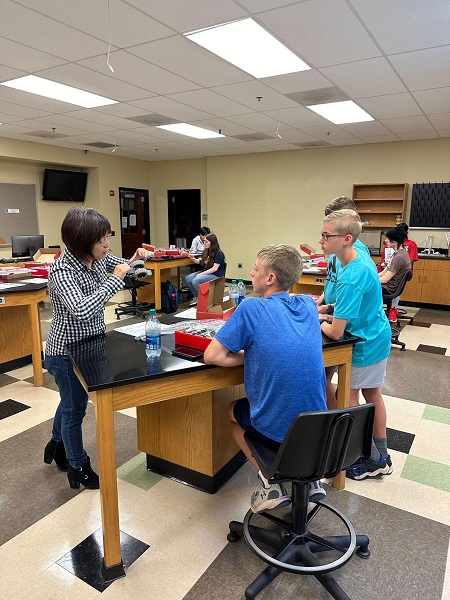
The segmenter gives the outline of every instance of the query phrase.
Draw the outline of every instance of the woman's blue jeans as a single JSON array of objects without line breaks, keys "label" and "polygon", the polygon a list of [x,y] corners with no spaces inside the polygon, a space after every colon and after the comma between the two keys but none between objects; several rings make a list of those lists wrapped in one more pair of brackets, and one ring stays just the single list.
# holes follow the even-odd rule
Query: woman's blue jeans
[{"label": "woman's blue jeans", "polygon": [[74,372],[71,361],[68,356],[62,355],[53,356],[45,355],[45,367],[54,378],[60,392],[60,401],[55,414],[52,431],[52,439],[58,442],[63,441],[68,461],[73,468],[81,467],[87,460],[87,454],[83,447],[82,428],[83,419],[86,413],[88,398],[87,394]]},{"label": "woman's blue jeans", "polygon": [[207,274],[201,275],[203,274],[196,272],[188,274],[185,278],[185,284],[193,295],[195,297],[197,297],[200,284],[213,280],[217,278],[217,276],[213,274]]}]

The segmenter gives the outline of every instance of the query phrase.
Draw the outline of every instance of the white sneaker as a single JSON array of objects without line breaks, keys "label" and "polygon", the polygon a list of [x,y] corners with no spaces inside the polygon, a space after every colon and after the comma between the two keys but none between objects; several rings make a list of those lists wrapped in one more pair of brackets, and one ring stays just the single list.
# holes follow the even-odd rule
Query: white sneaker
[{"label": "white sneaker", "polygon": [[291,496],[288,495],[281,484],[273,484],[266,488],[262,482],[261,482],[253,493],[251,499],[251,508],[252,512],[257,513],[266,510],[272,510],[278,507],[287,506],[291,501]]},{"label": "white sneaker", "polygon": [[309,483],[309,502],[317,502],[325,499],[326,495],[326,492],[322,485],[321,480],[317,480]]}]

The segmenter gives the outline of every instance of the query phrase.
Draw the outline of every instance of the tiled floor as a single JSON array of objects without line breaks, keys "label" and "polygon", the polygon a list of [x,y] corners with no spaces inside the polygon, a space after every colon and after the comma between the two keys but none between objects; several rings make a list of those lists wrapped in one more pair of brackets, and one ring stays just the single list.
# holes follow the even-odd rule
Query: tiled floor
[{"label": "tiled floor", "polygon": [[[244,465],[214,496],[145,471],[145,456],[137,451],[134,409],[123,411],[115,417],[122,549],[128,576],[106,586],[99,575],[98,562],[102,557],[99,491],[70,490],[65,474],[42,462],[43,449],[49,438],[53,414],[59,398],[53,379],[45,373],[43,388],[33,387],[31,365],[0,375],[0,595],[7,600],[31,600],[69,597],[75,600],[148,598],[155,600],[241,599],[246,586],[265,567],[242,541],[236,544],[226,542],[228,521],[244,517],[255,478],[249,464]],[[392,475],[362,482],[346,480],[346,491],[336,492],[327,483],[328,500],[346,513],[360,532],[370,535],[372,555],[367,562],[356,557],[334,576],[352,598],[366,600],[446,600],[450,599],[449,535],[450,531],[450,312],[408,309],[415,314],[414,325],[403,325],[400,337],[406,344],[406,352],[392,348],[384,393],[388,416],[388,445],[395,469]],[[323,599],[329,597],[314,580],[284,573],[257,597],[262,600],[294,598]],[[85,445],[95,466],[97,460],[93,408],[89,405],[84,427]],[[134,318],[115,320],[114,305],[126,298],[121,291],[106,308],[107,329],[139,320]],[[41,309],[43,336],[47,334],[51,315],[47,302]],[[174,322],[174,315],[162,316],[163,323]]]}]

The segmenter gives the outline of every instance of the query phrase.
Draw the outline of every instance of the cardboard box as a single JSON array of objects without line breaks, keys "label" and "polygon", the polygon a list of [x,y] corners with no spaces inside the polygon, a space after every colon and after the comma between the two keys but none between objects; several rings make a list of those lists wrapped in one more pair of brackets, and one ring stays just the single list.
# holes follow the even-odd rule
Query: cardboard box
[{"label": "cardboard box", "polygon": [[225,287],[225,278],[221,277],[204,283],[199,286],[199,290],[197,306],[196,319],[218,319],[227,320],[233,313],[236,307],[234,301],[230,299],[225,301],[223,299]]},{"label": "cardboard box", "polygon": [[33,258],[35,262],[42,263],[49,263],[47,264],[54,262],[55,256],[60,250],[59,248],[41,248],[34,254]]},{"label": "cardboard box", "polygon": [[175,346],[179,345],[197,349],[200,350],[205,350],[211,341],[211,338],[208,338],[191,334],[176,330],[175,333]]}]

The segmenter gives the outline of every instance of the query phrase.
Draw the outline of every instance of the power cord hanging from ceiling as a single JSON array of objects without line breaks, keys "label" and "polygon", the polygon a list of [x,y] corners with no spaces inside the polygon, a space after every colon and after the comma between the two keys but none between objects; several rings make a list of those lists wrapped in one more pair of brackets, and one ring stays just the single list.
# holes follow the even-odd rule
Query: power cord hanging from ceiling
[{"label": "power cord hanging from ceiling", "polygon": [[114,69],[112,65],[110,64],[109,60],[110,56],[110,52],[112,44],[111,37],[111,28],[110,7],[110,0],[107,0],[108,21],[108,27],[109,45],[107,53],[107,59],[106,61],[107,65],[112,73],[114,73]]},{"label": "power cord hanging from ceiling", "polygon": [[280,122],[280,108],[279,110],[279,114],[278,125],[276,131],[277,132],[275,132],[279,139],[283,139],[281,135],[279,134]]}]

